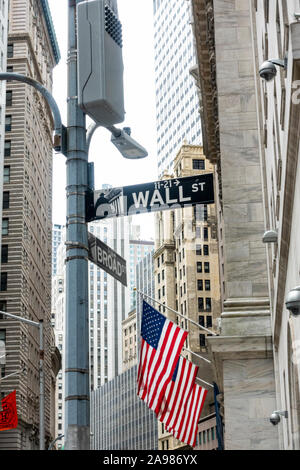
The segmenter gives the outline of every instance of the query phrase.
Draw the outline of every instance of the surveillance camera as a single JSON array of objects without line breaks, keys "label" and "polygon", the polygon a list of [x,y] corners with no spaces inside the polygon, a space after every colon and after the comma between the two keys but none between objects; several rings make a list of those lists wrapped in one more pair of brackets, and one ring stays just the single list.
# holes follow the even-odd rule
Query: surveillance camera
[{"label": "surveillance camera", "polygon": [[270,417],[270,421],[274,426],[278,424],[279,423],[281,418],[280,419],[280,415],[276,412],[273,412]]},{"label": "surveillance camera", "polygon": [[276,231],[274,230],[269,230],[264,233],[262,241],[264,242],[262,243],[277,243],[278,239],[278,235]]},{"label": "surveillance camera", "polygon": [[286,307],[292,314],[293,315],[300,315],[300,286],[298,286],[291,290],[288,294],[286,300]]},{"label": "surveillance camera", "polygon": [[267,81],[270,81],[274,79],[277,73],[277,71],[275,65],[270,61],[265,61],[261,66],[259,70],[260,77]]},{"label": "surveillance camera", "polygon": [[264,62],[261,66],[259,70],[260,77],[267,81],[270,81],[274,79],[277,73],[276,65],[285,68],[287,68],[287,58],[283,59],[285,60],[275,59],[271,59]]},{"label": "surveillance camera", "polygon": [[275,411],[271,414],[270,419],[270,421],[274,426],[277,425],[280,421],[281,420],[280,416],[284,416],[286,419],[288,416],[288,415],[287,411]]}]

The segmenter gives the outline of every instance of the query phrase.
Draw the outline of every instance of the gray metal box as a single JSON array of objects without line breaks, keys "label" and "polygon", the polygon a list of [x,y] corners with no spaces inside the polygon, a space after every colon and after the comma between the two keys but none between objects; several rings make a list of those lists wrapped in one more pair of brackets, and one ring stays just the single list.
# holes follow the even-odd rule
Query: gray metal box
[{"label": "gray metal box", "polygon": [[94,121],[105,127],[124,121],[125,114],[124,107],[123,76],[122,41],[122,27],[117,15],[105,0],[92,0],[81,2],[77,6],[78,76],[78,104]]}]

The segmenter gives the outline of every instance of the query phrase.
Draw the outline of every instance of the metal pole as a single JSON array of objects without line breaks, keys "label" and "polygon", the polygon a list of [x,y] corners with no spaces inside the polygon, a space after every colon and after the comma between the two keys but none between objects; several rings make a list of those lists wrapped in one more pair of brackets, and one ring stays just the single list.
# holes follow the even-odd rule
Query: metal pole
[{"label": "metal pole", "polygon": [[142,296],[148,298],[154,302],[158,303],[158,304],[167,309],[171,311],[177,315],[182,317],[199,328],[204,330],[214,336],[218,336],[217,334],[210,330],[197,323],[188,317],[187,317],[179,312],[166,305],[144,293],[135,288],[133,289],[137,292]]},{"label": "metal pole", "polygon": [[44,389],[44,352],[43,329],[43,320],[40,320],[39,325],[39,348],[40,346],[39,355],[40,356],[39,363],[39,367],[40,397],[39,404],[40,434],[40,450],[45,450],[45,439],[44,404],[45,400]]},{"label": "metal pole", "polygon": [[66,366],[65,370],[66,388],[65,404],[66,418],[65,434],[66,438],[65,450],[88,450],[90,442],[89,389],[89,341],[88,318],[88,248],[87,227],[85,221],[85,193],[88,188],[88,158],[86,148],[86,127],[85,116],[78,105],[77,74],[76,6],[80,0],[69,0],[69,19],[68,70],[68,115],[67,138],[67,210],[66,233],[67,250],[66,255]]}]

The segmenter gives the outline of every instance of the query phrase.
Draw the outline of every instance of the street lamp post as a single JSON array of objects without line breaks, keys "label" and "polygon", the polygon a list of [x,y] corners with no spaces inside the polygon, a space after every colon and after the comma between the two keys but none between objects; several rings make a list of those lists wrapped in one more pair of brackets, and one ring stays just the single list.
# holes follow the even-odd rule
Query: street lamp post
[{"label": "street lamp post", "polygon": [[72,450],[84,450],[89,449],[90,436],[89,401],[89,341],[88,318],[88,247],[87,228],[85,220],[85,195],[88,188],[88,158],[86,146],[86,122],[85,115],[78,105],[77,70],[76,6],[79,0],[69,1],[68,78],[68,114],[67,137],[67,199],[66,244],[67,251],[66,260],[66,355],[65,364],[66,392],[65,401],[66,419],[65,432],[66,438],[65,449]]},{"label": "street lamp post", "polygon": [[[39,328],[39,450],[45,450],[45,436],[44,413],[44,352],[43,339],[44,335],[43,330],[43,319],[37,322],[12,314],[2,311],[0,311],[1,314],[10,318],[12,318],[36,327]],[[15,375],[17,373],[14,373],[9,376]]]},{"label": "street lamp post", "polygon": [[[88,294],[88,234],[86,220],[86,194],[89,190],[93,190],[93,165],[88,163],[88,152],[91,139],[94,132],[101,124],[97,123],[93,124],[87,133],[86,124],[86,115],[78,104],[78,77],[77,64],[78,58],[76,12],[77,5],[83,0],[69,0],[68,26],[68,118],[67,128],[63,126],[59,109],[53,97],[43,85],[30,77],[12,73],[0,73],[0,80],[15,80],[24,82],[35,88],[43,95],[51,109],[54,122],[54,149],[66,156],[67,176],[67,186],[66,190],[67,204],[66,227],[66,337],[65,360],[66,394],[65,399],[66,421],[65,432],[66,440],[65,449],[72,450],[87,450],[90,446],[89,364]],[[131,137],[127,129],[120,130],[111,125],[106,127],[112,134],[111,142],[115,145],[124,158],[135,159],[147,157],[147,151]],[[44,445],[44,387],[43,356],[41,351],[40,362],[40,441]],[[42,321],[38,323],[29,321],[14,315],[6,314],[31,324],[40,328],[40,341],[42,346]]]}]

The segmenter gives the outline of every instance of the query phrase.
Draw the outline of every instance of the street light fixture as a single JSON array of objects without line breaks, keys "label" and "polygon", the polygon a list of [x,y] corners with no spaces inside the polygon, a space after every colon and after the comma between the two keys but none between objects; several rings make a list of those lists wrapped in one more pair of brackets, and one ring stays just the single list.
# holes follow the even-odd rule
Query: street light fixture
[{"label": "street light fixture", "polygon": [[[110,126],[105,128],[111,132],[111,141],[119,151],[124,158],[131,159],[139,159],[147,157],[148,153],[146,149],[137,142],[131,137],[131,129],[127,127],[122,128],[124,129],[119,129],[114,126]],[[90,146],[91,140],[95,131],[98,127],[102,127],[101,123],[93,122],[89,127],[87,131],[86,139],[87,147],[87,152]]]}]

